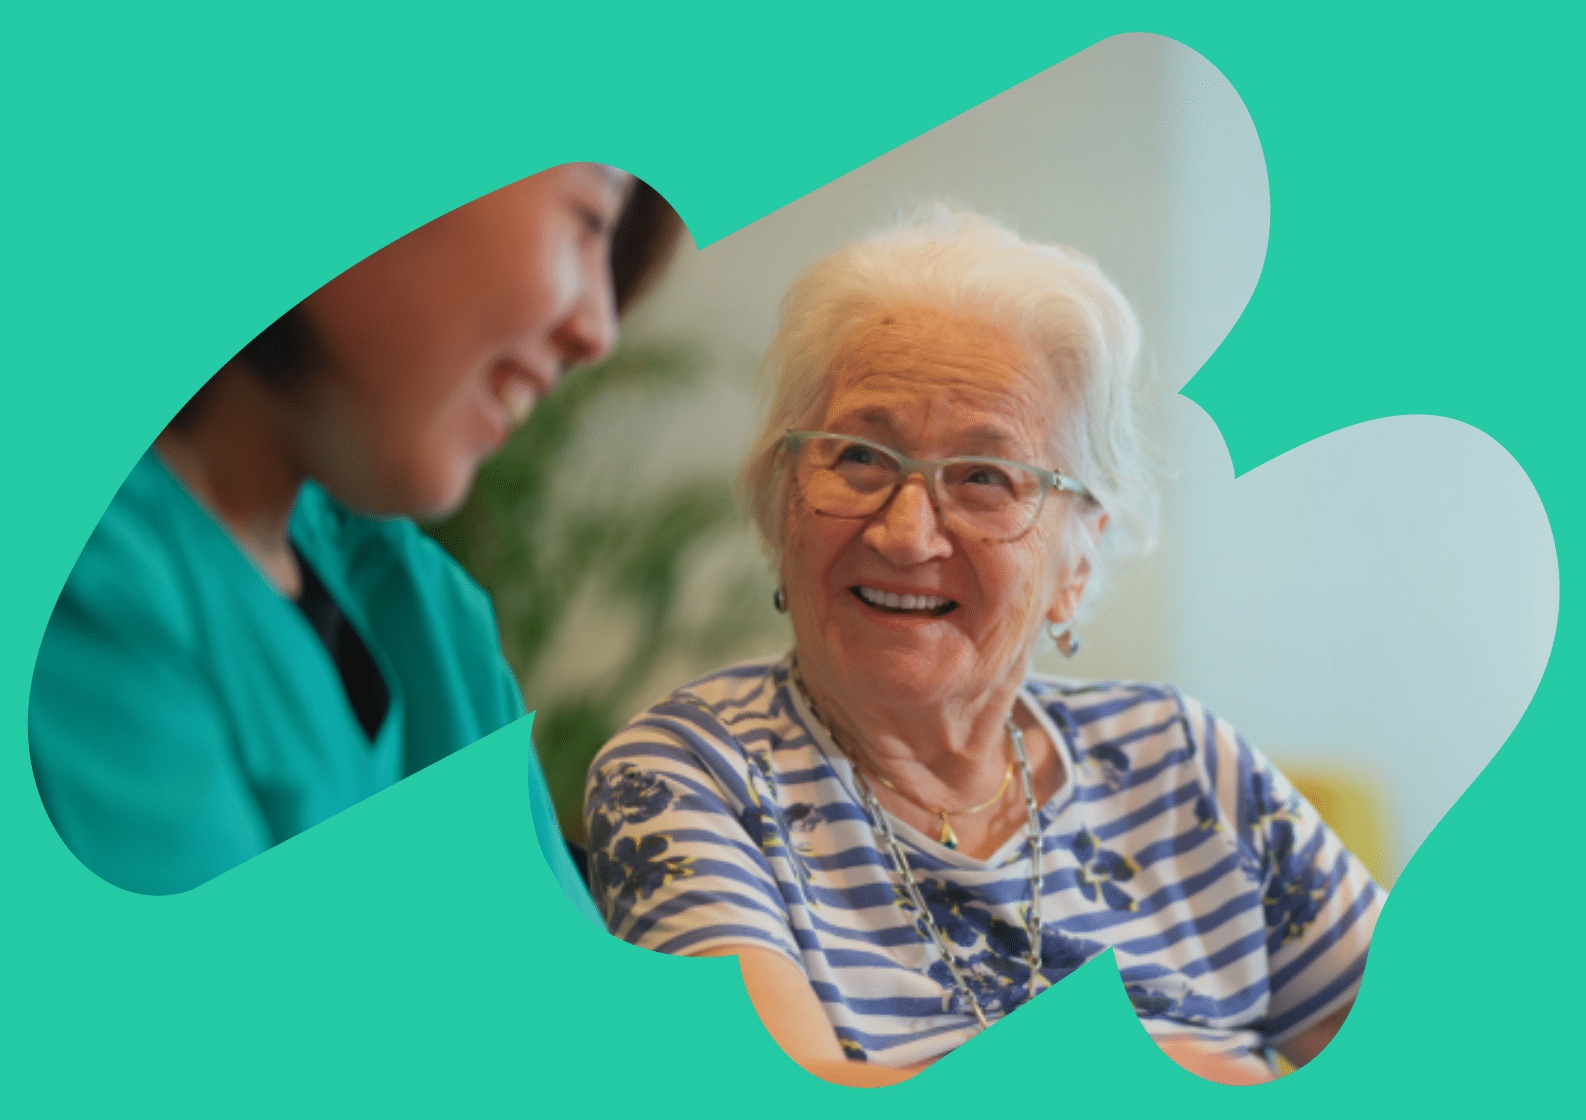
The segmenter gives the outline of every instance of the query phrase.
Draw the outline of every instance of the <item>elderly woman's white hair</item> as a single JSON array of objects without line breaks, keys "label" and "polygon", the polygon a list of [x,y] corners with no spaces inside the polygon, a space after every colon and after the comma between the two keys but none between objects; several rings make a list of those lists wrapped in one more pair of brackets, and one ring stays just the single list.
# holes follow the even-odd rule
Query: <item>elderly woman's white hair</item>
[{"label": "elderly woman's white hair", "polygon": [[1141,331],[1129,304],[1089,257],[1064,246],[1028,242],[987,217],[938,204],[895,226],[846,245],[813,265],[795,281],[784,301],[780,326],[764,360],[760,376],[768,401],[766,423],[739,478],[740,495],[758,527],[774,567],[779,567],[789,494],[787,472],[781,470],[785,431],[818,426],[830,396],[831,377],[851,343],[889,314],[923,310],[1004,329],[1011,340],[1026,347],[1058,385],[1065,408],[1053,421],[1050,466],[1084,483],[1109,521],[1099,540],[1093,536],[1094,517],[1072,519],[1068,547],[1081,549],[1092,565],[1085,600],[1092,600],[1108,568],[1150,550],[1156,540],[1157,490],[1138,426],[1135,393]]}]

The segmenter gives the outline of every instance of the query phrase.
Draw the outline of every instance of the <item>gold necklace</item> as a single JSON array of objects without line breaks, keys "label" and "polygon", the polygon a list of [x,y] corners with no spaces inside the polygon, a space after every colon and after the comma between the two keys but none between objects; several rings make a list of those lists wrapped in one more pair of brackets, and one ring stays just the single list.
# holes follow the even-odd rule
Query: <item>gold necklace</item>
[{"label": "gold necklace", "polygon": [[1010,785],[1014,772],[1014,763],[1011,757],[998,791],[993,797],[978,805],[956,810],[949,810],[944,807],[933,808],[920,803],[881,774],[875,772],[872,776],[883,785],[897,793],[911,804],[940,818],[941,824],[939,844],[954,851],[959,847],[959,839],[948,820],[952,816],[973,814],[986,810],[1001,801]]},{"label": "gold necklace", "polygon": [[[882,784],[897,793],[912,805],[940,818],[941,826],[938,843],[951,850],[957,850],[960,842],[949,821],[950,816],[969,815],[986,810],[1001,801],[1008,789],[1014,773],[1015,763],[1015,746],[1010,734],[1010,759],[1001,784],[996,795],[978,805],[958,810],[949,810],[944,807],[933,808],[920,803],[880,773],[873,773],[873,777]],[[795,658],[791,669],[796,683],[814,712],[814,703],[805,686]],[[856,770],[863,770],[856,756],[850,755],[850,759]],[[1014,727],[1010,717],[1009,724],[1010,728]],[[821,719],[817,712],[816,718]]]}]

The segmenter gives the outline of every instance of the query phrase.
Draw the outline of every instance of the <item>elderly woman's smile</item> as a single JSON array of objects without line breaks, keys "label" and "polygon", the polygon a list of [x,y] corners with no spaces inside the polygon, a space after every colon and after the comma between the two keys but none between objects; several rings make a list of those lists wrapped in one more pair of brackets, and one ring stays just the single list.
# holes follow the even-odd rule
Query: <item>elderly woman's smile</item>
[{"label": "elderly woman's smile", "polygon": [[959,605],[951,599],[926,593],[898,593],[874,587],[856,586],[850,591],[866,605],[890,614],[921,615],[934,618],[944,616]]}]

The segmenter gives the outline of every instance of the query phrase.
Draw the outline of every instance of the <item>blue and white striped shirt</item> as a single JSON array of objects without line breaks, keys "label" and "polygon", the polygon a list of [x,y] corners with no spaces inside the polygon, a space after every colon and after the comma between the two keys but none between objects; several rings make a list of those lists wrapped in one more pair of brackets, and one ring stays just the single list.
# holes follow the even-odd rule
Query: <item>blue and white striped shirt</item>
[{"label": "blue and white striped shirt", "polygon": [[[1357,991],[1383,892],[1287,781],[1229,727],[1168,686],[1085,684],[1031,676],[1020,698],[1062,752],[1067,773],[1057,793],[1040,811],[1043,845],[1043,989],[1110,945],[1142,1023],[1161,1041],[1190,1035],[1238,1059],[1283,1042],[1347,1004]],[[585,809],[595,896],[613,934],[650,949],[685,954],[730,945],[758,944],[784,954],[806,973],[849,1056],[899,1066],[940,1056],[975,1033],[973,1014],[955,989],[945,964],[902,905],[895,875],[857,795],[851,765],[791,686],[787,659],[737,665],[697,681],[638,716],[601,751],[591,766]],[[1028,841],[1022,829],[988,860],[971,858],[894,819],[890,824],[971,989],[989,1018],[1005,1014],[1023,1002],[1028,984]]]}]

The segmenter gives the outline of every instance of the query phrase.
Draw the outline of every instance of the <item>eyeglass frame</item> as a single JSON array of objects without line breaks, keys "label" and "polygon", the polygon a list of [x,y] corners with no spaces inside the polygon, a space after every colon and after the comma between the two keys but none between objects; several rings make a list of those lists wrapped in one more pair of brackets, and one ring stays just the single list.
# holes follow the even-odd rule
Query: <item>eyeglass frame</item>
[{"label": "eyeglass frame", "polygon": [[784,434],[784,443],[791,457],[792,482],[803,498],[803,490],[798,484],[796,463],[800,447],[808,440],[820,438],[838,439],[865,446],[896,461],[897,478],[892,485],[892,492],[869,514],[846,515],[832,514],[809,507],[820,515],[848,520],[874,516],[888,506],[910,477],[920,474],[937,514],[941,516],[941,503],[936,488],[936,480],[942,468],[954,464],[983,464],[1016,468],[1030,472],[1041,485],[1041,492],[1028,525],[1015,536],[1006,538],[980,538],[987,543],[1009,543],[1021,539],[1034,527],[1043,511],[1048,493],[1055,489],[1095,501],[1094,495],[1082,484],[1063,473],[1017,461],[985,456],[956,456],[941,460],[922,460],[911,458],[884,444],[862,437],[841,433],[787,429]]}]

